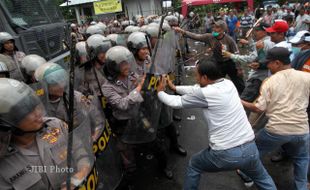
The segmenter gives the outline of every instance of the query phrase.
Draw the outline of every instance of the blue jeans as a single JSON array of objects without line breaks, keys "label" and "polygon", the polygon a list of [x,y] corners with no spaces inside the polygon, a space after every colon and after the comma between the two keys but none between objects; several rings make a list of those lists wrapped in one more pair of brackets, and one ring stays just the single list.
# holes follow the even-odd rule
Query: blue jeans
[{"label": "blue jeans", "polygon": [[261,157],[275,150],[278,150],[281,146],[284,150],[286,155],[292,158],[294,167],[294,178],[295,182],[294,184],[296,190],[307,190],[307,175],[309,160],[309,134],[299,135],[279,135],[270,133],[265,129],[261,129],[258,133],[256,138],[256,143],[259,150]]},{"label": "blue jeans", "polygon": [[265,169],[260,160],[258,150],[254,141],[247,143],[230,149],[224,150],[214,150],[210,148],[205,149],[194,155],[192,157],[188,165],[185,179],[184,190],[197,190],[199,185],[200,175],[204,172],[211,172],[228,171],[233,170],[240,169],[247,175],[251,177],[259,188],[265,190],[275,190],[276,187],[272,179]]}]

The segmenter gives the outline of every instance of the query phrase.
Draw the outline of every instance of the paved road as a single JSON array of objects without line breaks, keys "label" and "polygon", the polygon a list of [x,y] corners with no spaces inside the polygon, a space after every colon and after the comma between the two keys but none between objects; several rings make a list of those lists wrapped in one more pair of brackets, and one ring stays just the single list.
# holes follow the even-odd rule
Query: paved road
[{"label": "paved road", "polygon": [[[173,180],[168,180],[159,173],[156,167],[156,163],[152,161],[146,163],[145,170],[139,179],[139,185],[136,189],[147,190],[178,190],[182,189],[184,176],[187,164],[191,156],[208,146],[208,142],[207,135],[208,137],[207,126],[202,116],[201,110],[197,109],[188,109],[186,110],[182,110],[181,115],[183,119],[181,122],[175,122],[180,131],[179,142],[188,150],[188,154],[185,158],[172,153],[170,154],[169,163],[170,167],[173,168],[174,174]],[[203,190],[207,189],[210,190],[244,190],[246,189],[234,170],[229,172],[209,173],[204,174],[201,179],[200,189]],[[289,161],[278,163],[269,162],[270,156],[264,159],[264,164],[270,174],[273,178],[279,190],[289,190],[293,189],[292,179],[293,181],[293,171],[291,163]],[[185,80],[185,84],[193,84],[194,82],[193,71],[187,71]],[[195,120],[188,120],[187,118],[193,115],[195,116]],[[190,43],[191,47],[197,48],[194,43]],[[253,187],[249,190],[254,190],[257,188]],[[193,64],[194,61],[190,63]]]}]

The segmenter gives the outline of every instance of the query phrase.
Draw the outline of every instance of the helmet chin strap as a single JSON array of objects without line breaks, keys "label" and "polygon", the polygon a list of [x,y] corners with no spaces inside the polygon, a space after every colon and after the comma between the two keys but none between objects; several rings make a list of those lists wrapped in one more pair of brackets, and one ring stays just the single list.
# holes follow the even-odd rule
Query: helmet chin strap
[{"label": "helmet chin strap", "polygon": [[46,128],[46,124],[44,122],[41,127],[38,129],[37,130],[25,131],[16,127],[13,128],[12,133],[14,135],[18,136],[22,136],[26,134],[30,134],[40,132],[45,126]]},{"label": "helmet chin strap", "polygon": [[36,133],[40,131],[45,127],[46,127],[46,123],[43,123],[41,127],[39,129],[30,131],[25,131],[21,129],[16,127],[13,123],[10,122],[0,118],[0,126],[1,126],[0,130],[3,131],[11,131],[13,135],[19,136],[23,136],[23,135],[32,133]]}]

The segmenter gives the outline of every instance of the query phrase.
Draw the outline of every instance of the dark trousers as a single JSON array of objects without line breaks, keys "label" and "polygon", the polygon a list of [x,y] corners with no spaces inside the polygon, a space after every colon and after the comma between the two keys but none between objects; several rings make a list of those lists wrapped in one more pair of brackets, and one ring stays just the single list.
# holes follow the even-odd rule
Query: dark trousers
[{"label": "dark trousers", "polygon": [[239,94],[243,94],[242,93],[245,87],[245,84],[242,75],[241,76],[238,72],[238,68],[237,70],[236,65],[232,60],[227,60],[229,61],[220,62],[218,63],[223,77],[226,77],[227,74],[229,76],[231,80],[234,84],[237,89]]}]

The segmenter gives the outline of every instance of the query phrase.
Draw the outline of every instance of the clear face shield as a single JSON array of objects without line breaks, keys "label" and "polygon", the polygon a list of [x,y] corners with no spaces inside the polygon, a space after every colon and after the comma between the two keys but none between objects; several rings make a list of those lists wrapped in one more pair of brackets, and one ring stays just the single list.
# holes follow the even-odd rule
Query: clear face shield
[{"label": "clear face shield", "polygon": [[[68,73],[57,64],[50,64],[39,69],[40,73],[36,73],[42,85],[47,89],[48,99],[44,101],[44,105],[48,114],[48,116],[57,118],[69,124],[69,114],[73,111],[73,131],[71,132],[73,137],[72,152],[71,163],[72,177],[71,181],[74,186],[81,184],[87,186],[87,181],[89,177],[96,174],[96,169],[94,163],[94,156],[92,147],[97,126],[90,114],[94,113],[88,99],[79,93],[75,92],[73,97],[69,97],[69,82]],[[67,139],[62,140],[64,141],[60,141],[61,146],[54,147],[52,151],[59,156],[59,152],[63,152],[65,157],[66,155],[68,146]],[[56,166],[62,168],[67,167],[66,159],[62,159],[63,161]],[[70,109],[69,104],[70,98],[74,98],[74,106],[73,110]],[[65,176],[64,176],[58,180],[61,180],[61,187],[65,185]]]},{"label": "clear face shield", "polygon": [[127,77],[133,74],[136,69],[136,64],[137,64],[133,55],[128,49],[122,46],[115,46],[108,50],[106,54],[106,58],[107,62],[104,69],[107,76],[107,79],[111,81],[117,81],[119,76]]}]

